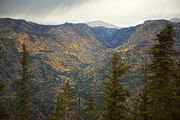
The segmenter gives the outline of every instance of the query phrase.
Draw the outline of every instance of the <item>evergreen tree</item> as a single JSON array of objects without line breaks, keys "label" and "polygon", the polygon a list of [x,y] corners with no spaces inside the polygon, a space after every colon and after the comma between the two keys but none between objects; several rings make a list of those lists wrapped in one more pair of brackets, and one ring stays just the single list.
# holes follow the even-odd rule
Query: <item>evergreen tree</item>
[{"label": "evergreen tree", "polygon": [[100,112],[97,110],[97,101],[95,97],[93,96],[92,96],[86,101],[85,106],[85,111],[87,115],[88,120],[100,120],[101,118]]},{"label": "evergreen tree", "polygon": [[29,54],[28,56],[27,46],[26,44],[27,38],[23,35],[20,36],[20,40],[22,43],[22,55],[20,61],[22,69],[22,78],[17,80],[16,81],[16,86],[17,90],[16,95],[17,93],[16,100],[16,109],[17,109],[16,111],[17,119],[22,120],[30,120],[32,117],[33,108],[32,105],[32,88],[29,78],[29,67],[28,62]]},{"label": "evergreen tree", "polygon": [[180,67],[180,61],[178,61],[177,64],[178,68],[177,73],[177,79],[175,83],[176,87],[176,96],[177,94],[176,98],[177,104],[175,112],[176,113],[172,116],[174,116],[174,120],[177,118],[180,118],[180,108],[179,110],[180,106],[180,73],[179,75]]},{"label": "evergreen tree", "polygon": [[[1,101],[2,99],[0,99],[0,119],[4,118],[5,116],[7,116],[7,113],[5,112],[5,107],[3,105],[2,101]],[[3,88],[4,88],[4,84],[0,81],[0,95],[2,94],[3,91]],[[3,50],[2,50],[2,47],[0,46],[0,60],[1,60],[2,57],[3,56],[3,53],[2,52]],[[0,73],[1,74],[1,72]],[[1,98],[1,96],[0,97]],[[0,61],[1,62],[1,61]]]},{"label": "evergreen tree", "polygon": [[[179,108],[180,108],[180,61],[178,61],[177,64],[178,68],[177,73],[177,77],[176,75],[177,79],[175,83],[177,90],[176,88],[176,93],[178,97],[176,97],[177,103],[177,108]],[[174,118],[180,118],[180,109],[177,109],[176,111],[176,115],[175,113]]]},{"label": "evergreen tree", "polygon": [[97,120],[96,117],[96,113],[97,115],[96,110],[96,103],[94,99],[93,98],[92,96],[90,99],[86,101],[85,106],[85,110],[88,116],[87,115],[88,119],[89,120]]},{"label": "evergreen tree", "polygon": [[82,70],[78,70],[77,77],[78,81],[76,85],[77,85],[76,88],[77,88],[76,95],[77,93],[76,98],[76,119],[78,120],[82,120],[83,119],[83,115],[81,114],[83,114],[82,107],[82,87],[81,89],[82,85],[82,81],[83,83],[82,78]]},{"label": "evergreen tree", "polygon": [[148,98],[148,108],[146,112],[147,114],[148,112],[148,120],[175,120],[180,118],[180,112],[178,106],[179,102],[179,97],[180,97],[177,93],[177,91],[180,86],[175,85],[179,80],[176,75],[177,71],[177,67],[174,61],[173,57],[175,57],[175,52],[173,48],[174,41],[173,36],[174,38],[174,34],[172,26],[169,25],[159,33],[156,40],[157,44],[148,51],[148,53],[151,57],[152,62],[150,64],[148,68],[150,72],[150,77],[148,77],[145,87],[146,90],[144,91]]},{"label": "evergreen tree", "polygon": [[58,97],[57,96],[57,101],[55,106],[55,110],[54,114],[51,119],[54,120],[70,120],[75,117],[75,112],[73,107],[74,107],[75,102],[75,98],[73,97],[72,90],[72,86],[70,82],[70,80],[68,80],[65,84],[62,89],[62,91],[60,91]]},{"label": "evergreen tree", "polygon": [[148,119],[147,114],[148,101],[147,92],[147,85],[146,87],[147,83],[146,85],[148,75],[147,74],[147,62],[148,61],[144,60],[144,63],[142,71],[143,77],[143,87],[140,92],[136,97],[136,101],[135,101],[133,113],[134,115],[134,119],[137,120],[148,120],[147,117]]},{"label": "evergreen tree", "polygon": [[[3,118],[7,117],[8,114],[7,113],[5,110],[5,108],[0,98],[0,119],[4,119]],[[0,83],[0,95],[2,93],[4,86],[4,85],[1,81]]]},{"label": "evergreen tree", "polygon": [[[85,111],[87,114],[88,120],[99,120],[101,119],[100,110],[98,108],[98,99],[97,101],[98,97],[97,99],[98,94],[97,89],[97,73],[95,70],[94,75],[94,79],[92,84],[93,86],[91,91],[91,95],[89,99],[86,101],[85,106]],[[95,56],[96,60],[95,59],[95,63],[94,67],[96,71],[97,68],[97,56]]]},{"label": "evergreen tree", "polygon": [[119,57],[117,53],[115,53],[112,59],[112,74],[109,79],[109,82],[105,84],[105,90],[103,94],[104,104],[103,118],[106,120],[123,120],[127,118],[127,109],[125,103],[128,93],[124,89],[122,85],[121,84],[122,75],[127,72],[127,67],[126,67],[122,64],[119,65],[118,63],[119,61]]}]

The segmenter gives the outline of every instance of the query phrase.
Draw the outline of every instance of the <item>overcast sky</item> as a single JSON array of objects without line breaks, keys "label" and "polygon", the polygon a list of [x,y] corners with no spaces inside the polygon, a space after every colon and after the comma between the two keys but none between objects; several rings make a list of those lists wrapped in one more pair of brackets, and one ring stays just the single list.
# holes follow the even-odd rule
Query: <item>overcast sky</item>
[{"label": "overcast sky", "polygon": [[120,26],[128,26],[135,25],[141,23],[145,20],[152,19],[170,19],[176,17],[180,18],[180,0],[0,0],[0,17],[7,17],[21,19],[25,19],[34,22],[44,24],[61,24],[67,22],[71,22],[75,23],[86,22],[97,20],[101,20],[106,22]]}]

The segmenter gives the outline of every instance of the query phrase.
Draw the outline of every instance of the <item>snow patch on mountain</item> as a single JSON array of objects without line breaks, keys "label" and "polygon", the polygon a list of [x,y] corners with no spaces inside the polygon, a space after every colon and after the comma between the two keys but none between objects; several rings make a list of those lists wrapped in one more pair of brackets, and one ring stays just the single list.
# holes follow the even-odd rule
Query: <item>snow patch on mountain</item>
[{"label": "snow patch on mountain", "polygon": [[176,23],[180,23],[180,18],[174,18],[170,19],[170,21]]},{"label": "snow patch on mountain", "polygon": [[111,24],[98,20],[99,21],[95,21],[87,22],[86,24],[91,27],[102,27],[111,28],[115,28],[120,29],[121,27]]}]

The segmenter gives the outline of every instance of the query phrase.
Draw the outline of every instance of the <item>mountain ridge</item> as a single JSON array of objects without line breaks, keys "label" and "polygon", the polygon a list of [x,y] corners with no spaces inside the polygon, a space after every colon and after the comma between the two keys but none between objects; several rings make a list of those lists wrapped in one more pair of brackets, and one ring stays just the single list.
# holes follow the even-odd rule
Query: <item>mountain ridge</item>
[{"label": "mountain ridge", "polygon": [[[172,24],[176,34],[176,43],[175,47],[179,52],[180,40],[180,23],[172,23],[166,20],[149,20],[136,26],[118,29],[114,28],[96,27],[90,27],[84,23],[72,24],[74,23],[67,23],[59,25],[41,25],[23,20],[5,19],[0,18],[0,46],[2,49],[4,55],[1,55],[0,66],[4,69],[0,69],[0,79],[5,85],[9,91],[6,93],[4,98],[14,98],[14,79],[19,79],[21,71],[20,66],[19,59],[21,55],[21,50],[19,38],[19,34],[24,34],[28,37],[27,44],[30,57],[29,63],[32,67],[31,79],[33,84],[33,92],[35,104],[43,116],[47,118],[48,114],[52,112],[54,101],[59,89],[64,81],[69,80],[74,84],[76,89],[80,82],[80,86],[84,93],[81,97],[82,100],[89,95],[92,88],[93,80],[96,79],[99,86],[102,84],[111,66],[111,57],[115,51],[119,51],[122,56],[131,67],[130,70],[134,76],[125,80],[124,83],[133,92],[139,89],[141,80],[138,75],[139,70],[137,69],[140,67],[132,62],[137,61],[138,65],[142,63],[142,54],[145,49],[149,49],[154,44],[150,37],[154,38],[156,34],[164,28],[168,24]],[[13,104],[13,99],[5,99],[6,104]],[[51,105],[42,105],[43,102],[48,103]],[[93,77],[99,75],[95,78]]]}]

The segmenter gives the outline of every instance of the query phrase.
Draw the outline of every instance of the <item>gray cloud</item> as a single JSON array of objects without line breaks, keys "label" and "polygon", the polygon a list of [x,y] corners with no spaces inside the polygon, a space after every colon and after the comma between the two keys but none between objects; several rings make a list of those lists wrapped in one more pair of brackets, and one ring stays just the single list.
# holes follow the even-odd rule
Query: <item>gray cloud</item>
[{"label": "gray cloud", "polygon": [[143,22],[144,20],[155,19],[170,19],[176,17],[180,17],[180,0],[0,0],[0,17],[7,17],[19,19],[23,19],[34,22],[44,24],[59,24],[67,22],[71,22],[75,23],[84,22],[95,20],[103,20],[103,21],[122,26],[136,25]]},{"label": "gray cloud", "polygon": [[46,14],[50,12],[58,7],[59,8],[68,10],[71,7],[75,5],[80,5],[84,2],[92,1],[90,0],[0,0],[0,13],[1,17],[3,15],[9,16],[10,15],[25,15],[23,14],[30,15],[42,15]]}]

